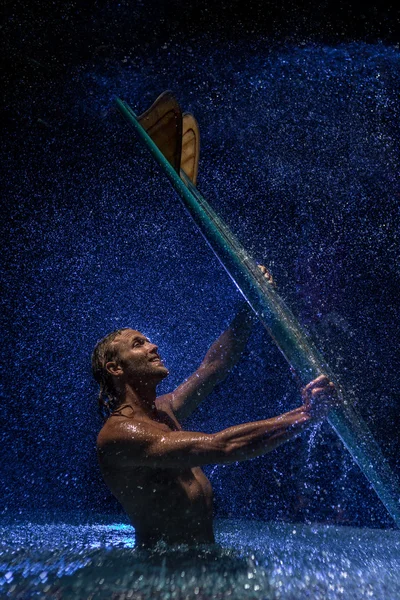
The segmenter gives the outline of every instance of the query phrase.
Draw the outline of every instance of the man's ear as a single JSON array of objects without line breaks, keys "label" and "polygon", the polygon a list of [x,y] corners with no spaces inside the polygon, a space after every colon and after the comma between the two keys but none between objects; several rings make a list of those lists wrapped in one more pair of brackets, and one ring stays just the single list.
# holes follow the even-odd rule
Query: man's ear
[{"label": "man's ear", "polygon": [[113,375],[118,377],[122,375],[123,374],[123,370],[121,366],[116,362],[115,361],[111,361],[106,363],[105,367],[108,372]]}]

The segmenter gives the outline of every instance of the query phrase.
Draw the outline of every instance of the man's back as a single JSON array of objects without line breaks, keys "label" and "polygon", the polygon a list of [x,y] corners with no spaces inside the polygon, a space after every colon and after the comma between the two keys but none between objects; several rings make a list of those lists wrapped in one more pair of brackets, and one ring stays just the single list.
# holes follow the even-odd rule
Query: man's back
[{"label": "man's back", "polygon": [[199,467],[169,468],[161,468],[136,464],[125,455],[123,449],[113,450],[113,440],[117,446],[121,431],[129,427],[144,424],[151,433],[158,435],[172,431],[178,431],[182,428],[164,401],[162,409],[158,407],[158,420],[145,419],[141,421],[133,417],[129,407],[123,408],[107,420],[98,437],[98,455],[101,470],[106,483],[130,518],[136,532],[137,544],[149,546],[162,539],[168,543],[214,543],[212,523],[212,490],[210,482]]}]

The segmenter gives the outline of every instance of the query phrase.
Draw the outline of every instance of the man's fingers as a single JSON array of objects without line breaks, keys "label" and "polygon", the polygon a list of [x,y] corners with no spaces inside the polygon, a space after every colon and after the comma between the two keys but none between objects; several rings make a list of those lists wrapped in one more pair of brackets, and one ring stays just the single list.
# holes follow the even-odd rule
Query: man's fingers
[{"label": "man's fingers", "polygon": [[302,393],[303,400],[306,406],[310,407],[315,402],[322,402],[327,401],[331,404],[337,404],[339,400],[336,387],[325,375],[321,375],[303,388]]},{"label": "man's fingers", "polygon": [[328,395],[330,396],[334,394],[336,390],[334,384],[332,384],[332,383],[327,386],[322,387],[318,388],[314,388],[308,392],[313,397],[324,394],[324,395]]},{"label": "man's fingers", "polygon": [[265,277],[272,285],[276,286],[274,279],[273,279],[272,275],[264,265],[260,265],[259,263],[258,267],[261,271],[262,273]]},{"label": "man's fingers", "polygon": [[302,393],[303,402],[308,411],[317,418],[322,418],[326,417],[331,409],[340,406],[341,401],[335,385],[331,382],[327,376],[323,374],[316,378],[303,388]]},{"label": "man's fingers", "polygon": [[328,377],[325,375],[321,375],[309,383],[304,387],[304,391],[307,392],[312,389],[319,386],[330,383]]},{"label": "man's fingers", "polygon": [[267,268],[263,265],[258,265],[259,268],[263,275],[265,275],[267,279],[272,279],[272,277],[270,273]]}]

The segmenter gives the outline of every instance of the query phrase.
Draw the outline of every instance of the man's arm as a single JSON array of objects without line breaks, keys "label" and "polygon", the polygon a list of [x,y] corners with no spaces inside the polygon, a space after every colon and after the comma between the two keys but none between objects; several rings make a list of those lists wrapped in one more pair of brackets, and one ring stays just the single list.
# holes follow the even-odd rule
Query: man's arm
[{"label": "man's arm", "polygon": [[325,376],[321,376],[304,388],[303,394],[304,404],[298,408],[275,418],[233,426],[214,434],[178,431],[162,431],[150,422],[134,423],[127,421],[116,423],[112,436],[105,439],[99,438],[98,445],[99,454],[104,454],[108,461],[121,467],[143,466],[164,469],[181,469],[210,464],[223,464],[250,459],[267,453],[288,440],[296,436],[312,424],[325,417],[333,405],[337,404],[337,396],[334,387]]},{"label": "man's arm", "polygon": [[216,385],[223,381],[231,369],[238,361],[248,339],[255,319],[248,305],[244,303],[229,327],[210,347],[198,369],[172,393],[162,396],[158,399],[160,403],[167,401],[179,421],[185,419],[195,410],[202,400],[210,394]]},{"label": "man's arm", "polygon": [[[238,361],[245,347],[256,318],[246,301],[241,307],[228,329],[212,344],[199,368],[172,393],[157,398],[160,407],[166,405],[170,407],[179,421],[187,418],[212,391],[216,385],[222,382],[227,376],[229,372]],[[272,275],[264,265],[258,265],[265,278],[272,286],[277,287]]]}]

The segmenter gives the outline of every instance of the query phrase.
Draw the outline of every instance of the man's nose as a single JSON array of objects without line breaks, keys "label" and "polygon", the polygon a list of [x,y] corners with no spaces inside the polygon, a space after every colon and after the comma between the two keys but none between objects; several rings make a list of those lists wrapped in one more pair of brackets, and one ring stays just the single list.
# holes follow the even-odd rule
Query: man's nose
[{"label": "man's nose", "polygon": [[158,350],[158,346],[156,344],[152,343],[150,345],[150,352],[156,351]]}]

